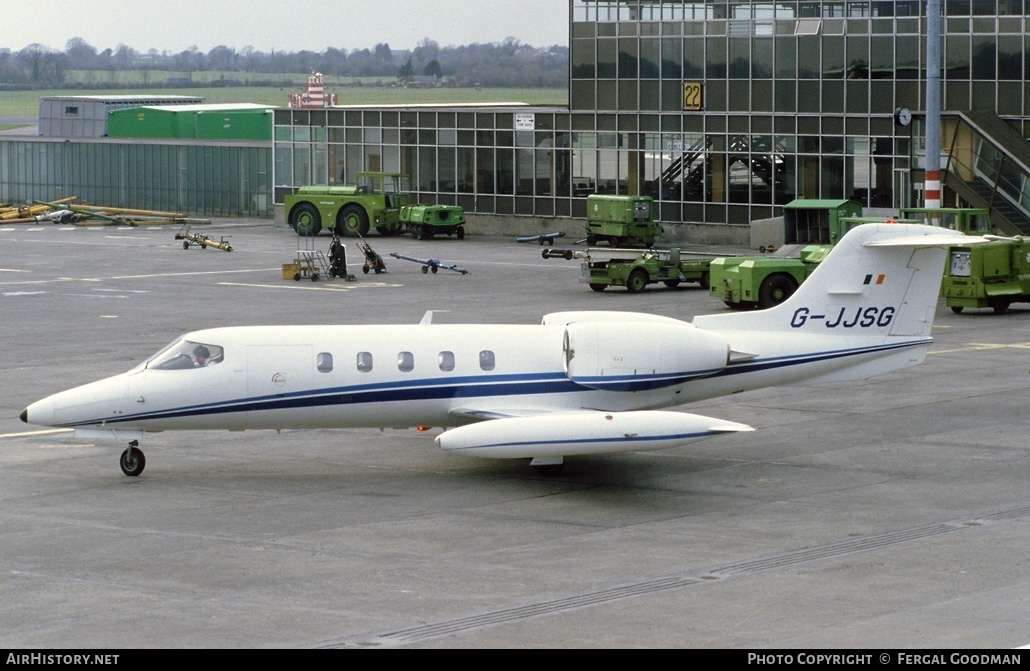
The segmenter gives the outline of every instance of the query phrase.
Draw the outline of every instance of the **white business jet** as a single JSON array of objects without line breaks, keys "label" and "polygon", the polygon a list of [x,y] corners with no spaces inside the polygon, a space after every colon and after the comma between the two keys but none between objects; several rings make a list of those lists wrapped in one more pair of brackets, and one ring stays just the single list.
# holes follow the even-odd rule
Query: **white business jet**
[{"label": "white business jet", "polygon": [[170,430],[442,427],[435,444],[450,452],[490,458],[527,458],[543,472],[559,470],[566,456],[672,448],[721,434],[753,430],[745,424],[660,408],[771,386],[861,379],[921,363],[928,348],[947,247],[976,240],[942,228],[907,224],[864,224],[849,232],[791,298],[769,310],[698,316],[691,322],[641,313],[594,311],[552,313],[536,325],[433,325],[431,312],[417,325],[254,326],[215,328],[188,333],[128,372],[52,395],[28,406],[20,416],[28,424],[73,428],[78,439],[129,441],[119,463],[125,475],[140,475],[146,462],[138,443],[147,433]]}]

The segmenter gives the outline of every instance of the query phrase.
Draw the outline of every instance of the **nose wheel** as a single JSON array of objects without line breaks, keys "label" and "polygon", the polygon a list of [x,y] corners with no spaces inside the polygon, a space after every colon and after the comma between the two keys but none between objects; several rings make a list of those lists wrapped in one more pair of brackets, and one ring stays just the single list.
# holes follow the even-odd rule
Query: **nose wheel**
[{"label": "nose wheel", "polygon": [[134,440],[129,443],[129,447],[121,454],[120,461],[120,465],[121,469],[125,475],[134,477],[140,475],[144,469],[146,462],[144,454],[138,447],[138,441]]}]

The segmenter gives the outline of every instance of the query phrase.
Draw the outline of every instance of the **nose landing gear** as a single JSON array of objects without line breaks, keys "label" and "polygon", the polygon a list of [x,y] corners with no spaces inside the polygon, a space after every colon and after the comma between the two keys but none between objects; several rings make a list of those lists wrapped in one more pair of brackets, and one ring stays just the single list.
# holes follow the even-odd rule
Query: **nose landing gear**
[{"label": "nose landing gear", "polygon": [[140,475],[145,468],[146,460],[143,452],[138,448],[139,440],[131,440],[129,446],[121,455],[119,464],[122,470],[125,475],[134,477]]}]

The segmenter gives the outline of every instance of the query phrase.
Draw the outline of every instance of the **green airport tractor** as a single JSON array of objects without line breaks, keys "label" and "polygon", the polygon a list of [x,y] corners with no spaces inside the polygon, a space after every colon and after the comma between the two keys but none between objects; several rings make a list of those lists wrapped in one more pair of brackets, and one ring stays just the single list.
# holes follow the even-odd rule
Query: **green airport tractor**
[{"label": "green airport tractor", "polygon": [[302,186],[295,194],[284,197],[284,209],[287,221],[299,236],[317,236],[324,227],[342,236],[365,236],[373,226],[381,236],[393,236],[402,230],[400,212],[403,207],[413,204],[407,176],[399,173],[358,172],[356,184],[347,186]]},{"label": "green airport tractor", "polygon": [[411,205],[400,208],[400,223],[404,230],[413,234],[417,239],[424,240],[430,239],[435,235],[455,235],[460,241],[465,235],[465,218],[463,208],[459,206],[437,205]]},{"label": "green airport tractor", "polygon": [[980,309],[991,308],[997,315],[1007,312],[1011,303],[1030,303],[1030,239],[1024,236],[1008,237],[995,237],[988,209],[942,208],[938,209],[902,208],[901,216],[922,219],[924,223],[946,227],[970,235],[984,235],[992,238],[991,242],[965,246],[957,246],[950,249],[942,281],[941,295],[952,312],[959,313],[966,308]]},{"label": "green airport tractor", "polygon": [[[709,294],[724,301],[731,308],[744,310],[769,308],[781,303],[791,296],[825,258],[839,238],[837,236],[833,244],[815,244],[802,246],[796,256],[785,256],[794,252],[797,247],[784,247],[774,254],[762,256],[717,258],[712,261],[710,268]],[[856,217],[846,217],[839,220],[840,236],[854,226],[866,223],[884,223],[884,218]],[[891,220],[897,223],[922,223],[915,220]]]},{"label": "green airport tractor", "polygon": [[798,199],[784,206],[782,241],[770,246],[779,247],[775,253],[754,257],[741,256],[714,259],[710,265],[709,282],[709,294],[735,309],[765,309],[785,301],[810,274],[837,242],[852,226],[869,221],[883,221],[883,219],[861,219],[861,204],[848,200]]},{"label": "green airport tractor", "polygon": [[698,283],[702,289],[708,289],[709,263],[714,256],[701,254],[687,258],[682,257],[688,255],[677,248],[666,250],[642,250],[624,249],[604,250],[597,248],[580,251],[546,249],[543,254],[544,258],[582,258],[580,282],[585,283],[594,291],[603,291],[609,286],[621,286],[631,293],[640,293],[650,284],[661,283],[670,288],[676,288],[682,283]]},{"label": "green airport tractor", "polygon": [[941,294],[953,312],[960,313],[966,308],[991,308],[997,314],[1006,313],[1012,303],[1030,303],[1030,238],[1017,236],[1013,238],[994,238],[990,242],[950,248],[942,283]]},{"label": "green airport tractor", "polygon": [[654,207],[653,198],[649,196],[605,195],[592,194],[587,197],[587,208],[586,241],[589,246],[594,246],[601,241],[607,241],[611,246],[634,247],[651,247],[663,231],[661,225],[655,222],[653,217]]},{"label": "green airport tractor", "polygon": [[[785,301],[811,273],[846,232],[856,225],[886,221],[882,218],[862,217],[860,205],[851,201],[835,201],[798,199],[784,206],[784,238],[787,243],[772,254],[758,257],[736,257],[715,259],[711,264],[709,294],[736,309],[765,309]],[[973,235],[991,232],[989,210],[976,208],[901,208],[899,217],[890,221],[941,226]],[[1005,299],[995,297],[986,303],[987,291],[1006,291],[1015,297],[1022,294],[1012,288],[1019,283],[1017,264],[1010,264],[1007,271],[990,271],[1006,276],[1008,284],[1004,290],[994,274],[989,282],[985,277],[981,283],[999,284],[992,289],[970,287],[986,265],[978,263],[972,271],[973,278],[955,279],[955,292],[964,293],[949,300],[949,307],[998,307]],[[950,281],[946,272],[941,294],[946,296]]]},{"label": "green airport tractor", "polygon": [[799,286],[823,259],[833,246],[827,245],[811,245],[803,247],[798,258],[770,256],[754,257],[735,257],[715,258],[710,265],[709,294],[724,301],[726,305],[735,309],[764,309],[781,303],[794,293]]}]

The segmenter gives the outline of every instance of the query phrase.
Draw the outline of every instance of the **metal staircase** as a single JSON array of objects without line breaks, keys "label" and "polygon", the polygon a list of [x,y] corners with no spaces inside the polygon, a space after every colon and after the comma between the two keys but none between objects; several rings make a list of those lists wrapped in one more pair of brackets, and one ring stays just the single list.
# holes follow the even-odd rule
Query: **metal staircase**
[{"label": "metal staircase", "polygon": [[945,185],[974,207],[990,208],[993,226],[1010,235],[1030,235],[1030,143],[1006,123],[991,112],[974,111],[960,112],[947,111],[941,113],[942,129],[942,149],[945,154],[942,161]]}]

